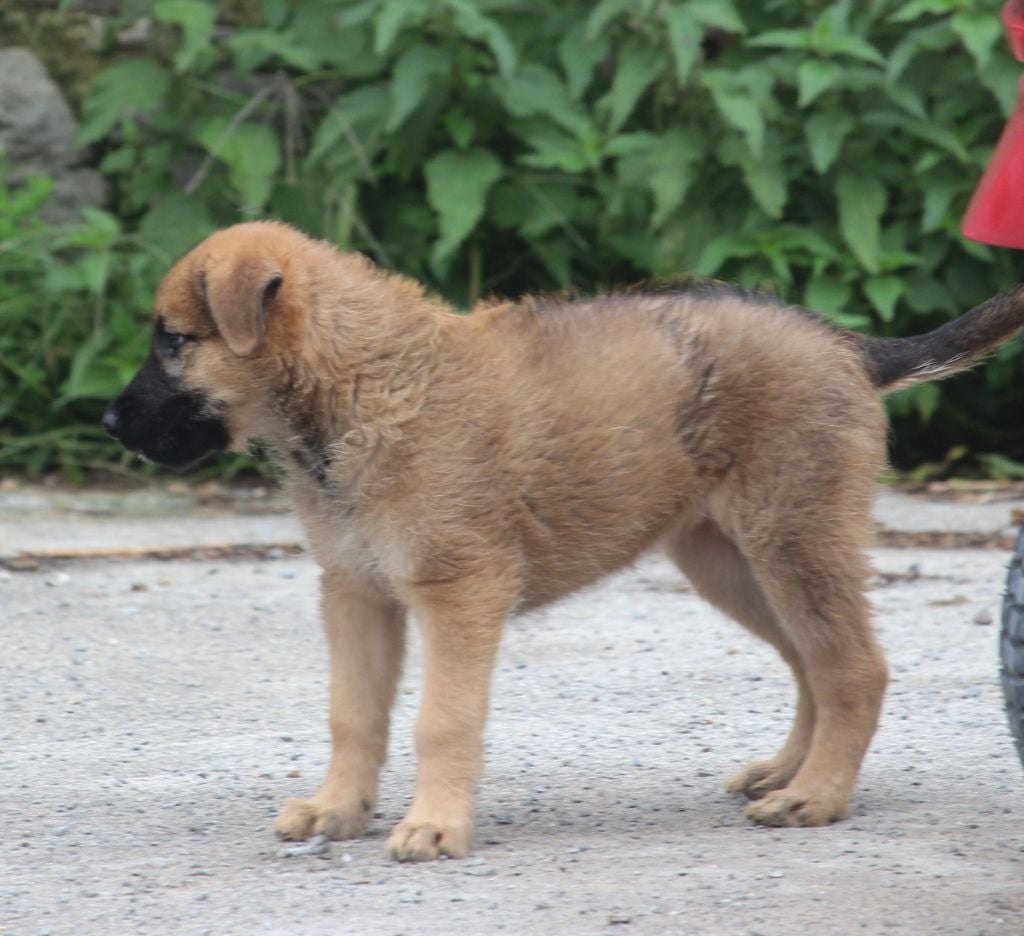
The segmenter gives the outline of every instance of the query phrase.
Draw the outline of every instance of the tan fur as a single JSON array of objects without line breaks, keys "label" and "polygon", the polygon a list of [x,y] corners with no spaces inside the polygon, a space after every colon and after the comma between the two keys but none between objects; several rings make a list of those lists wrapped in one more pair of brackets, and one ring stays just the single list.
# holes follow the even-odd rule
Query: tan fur
[{"label": "tan fur", "polygon": [[[155,308],[173,330],[202,337],[182,351],[185,382],[223,404],[236,445],[261,437],[278,450],[323,577],[323,613],[330,649],[332,759],[324,785],[310,801],[290,801],[276,825],[283,838],[359,836],[372,816],[402,655],[405,612],[411,609],[422,627],[426,650],[425,690],[416,732],[418,767],[415,801],[388,841],[392,855],[403,860],[465,855],[470,845],[491,674],[504,622],[512,612],[548,603],[627,564],[661,543],[703,596],[777,648],[794,672],[800,695],[793,730],[775,758],[749,766],[728,787],[751,797],[750,818],[773,825],[821,825],[844,816],[862,758],[875,730],[887,677],[864,597],[873,479],[884,466],[886,429],[882,409],[856,345],[803,313],[730,293],[629,295],[595,300],[490,305],[460,317],[412,283],[280,225],[256,223],[218,232],[178,263],[159,291]],[[281,276],[279,291],[267,304],[258,341],[219,337],[216,318],[239,310],[206,308],[202,286],[212,268],[263,270],[254,280],[230,284],[241,296],[262,294],[266,270]]]}]

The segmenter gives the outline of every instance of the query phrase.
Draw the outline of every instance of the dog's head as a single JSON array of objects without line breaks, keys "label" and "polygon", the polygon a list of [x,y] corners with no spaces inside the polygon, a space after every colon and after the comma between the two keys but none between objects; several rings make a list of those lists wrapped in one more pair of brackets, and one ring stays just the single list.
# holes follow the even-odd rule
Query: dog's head
[{"label": "dog's head", "polygon": [[103,415],[102,426],[129,449],[154,462],[173,467],[187,466],[208,452],[243,446],[257,431],[261,407],[265,409],[268,370],[273,369],[269,348],[284,348],[289,342],[289,333],[303,316],[306,269],[302,257],[319,247],[298,232],[281,224],[258,222],[238,225],[213,235],[176,263],[156,293],[154,334],[150,354],[136,375]]}]

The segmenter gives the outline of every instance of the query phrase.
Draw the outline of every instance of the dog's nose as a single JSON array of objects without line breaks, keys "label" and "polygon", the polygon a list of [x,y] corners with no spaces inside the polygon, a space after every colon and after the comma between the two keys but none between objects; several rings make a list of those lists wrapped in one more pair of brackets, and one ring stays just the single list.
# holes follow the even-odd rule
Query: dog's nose
[{"label": "dog's nose", "polygon": [[111,405],[105,412],[102,418],[101,423],[102,427],[112,436],[116,438],[119,425],[119,417],[115,407]]}]

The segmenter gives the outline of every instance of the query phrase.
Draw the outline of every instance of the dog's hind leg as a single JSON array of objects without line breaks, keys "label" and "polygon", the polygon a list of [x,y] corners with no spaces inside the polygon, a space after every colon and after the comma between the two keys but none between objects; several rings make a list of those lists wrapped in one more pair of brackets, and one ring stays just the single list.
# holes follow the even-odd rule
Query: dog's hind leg
[{"label": "dog's hind leg", "polygon": [[785,787],[772,791],[747,807],[748,817],[763,824],[795,826],[822,825],[845,816],[859,768],[877,726],[887,680],[887,668],[871,627],[865,590],[868,567],[858,545],[863,539],[857,511],[844,518],[839,511],[830,511],[815,524],[805,514],[799,531],[780,529],[751,555],[751,569],[800,661],[805,682],[813,698],[815,718],[810,746],[798,770]]},{"label": "dog's hind leg", "polygon": [[281,838],[296,840],[323,833],[334,840],[361,836],[370,822],[377,799],[378,775],[386,756],[390,713],[403,660],[406,610],[397,603],[358,584],[341,572],[325,570],[322,579],[322,603],[323,621],[329,647],[331,671],[330,712],[332,751],[328,773],[320,789],[311,800],[289,800],[275,826]]},{"label": "dog's hind leg", "polygon": [[726,783],[726,789],[756,799],[773,790],[786,786],[799,769],[810,746],[815,717],[813,698],[798,654],[786,636],[754,577],[747,559],[712,519],[706,519],[675,532],[665,544],[668,554],[687,577],[700,596],[776,648],[792,669],[798,689],[795,719],[785,743],[771,759],[753,762]]}]

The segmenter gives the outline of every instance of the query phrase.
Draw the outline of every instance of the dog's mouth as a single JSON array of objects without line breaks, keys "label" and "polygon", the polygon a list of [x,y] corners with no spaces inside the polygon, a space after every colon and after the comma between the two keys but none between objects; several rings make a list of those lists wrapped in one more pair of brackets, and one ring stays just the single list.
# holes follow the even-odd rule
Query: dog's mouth
[{"label": "dog's mouth", "polygon": [[187,468],[209,453],[226,451],[230,443],[230,435],[226,423],[219,415],[211,414],[211,405],[199,394],[182,394],[164,399],[154,406],[140,406],[140,401],[124,393],[110,408],[104,418],[104,425],[108,432],[128,449],[148,461],[170,468]]},{"label": "dog's mouth", "polygon": [[179,379],[168,374],[153,353],[148,360],[121,394],[108,408],[102,419],[103,428],[129,450],[156,464],[172,468],[187,468],[208,453],[225,451],[230,445],[230,433],[223,417],[224,407],[201,392],[183,388]]}]

